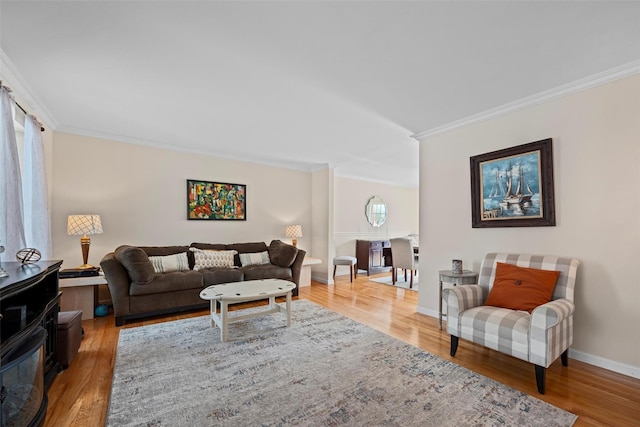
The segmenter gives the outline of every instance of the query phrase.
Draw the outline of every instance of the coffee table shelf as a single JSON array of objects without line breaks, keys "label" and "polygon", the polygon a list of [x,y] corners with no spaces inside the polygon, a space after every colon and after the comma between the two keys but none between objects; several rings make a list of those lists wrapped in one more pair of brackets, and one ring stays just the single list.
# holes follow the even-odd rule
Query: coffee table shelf
[{"label": "coffee table shelf", "polygon": [[[284,313],[287,317],[287,326],[291,325],[291,302],[292,292],[296,285],[292,282],[280,279],[266,279],[262,280],[253,280],[215,285],[210,286],[201,291],[200,295],[202,299],[210,301],[211,322],[214,329],[217,325],[221,331],[221,341],[227,341],[227,335],[228,324],[274,313]],[[228,312],[228,304],[262,300],[269,299],[268,309],[260,311],[229,317]],[[277,296],[286,296],[286,305],[282,306],[274,301]],[[218,313],[218,303],[221,307]]]}]

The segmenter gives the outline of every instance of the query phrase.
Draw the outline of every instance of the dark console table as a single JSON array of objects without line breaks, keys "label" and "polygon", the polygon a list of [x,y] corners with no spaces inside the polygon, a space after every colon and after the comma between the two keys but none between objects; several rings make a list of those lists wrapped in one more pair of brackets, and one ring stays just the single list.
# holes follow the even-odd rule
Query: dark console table
[{"label": "dark console table", "polygon": [[389,271],[389,267],[385,265],[385,259],[383,253],[384,248],[390,247],[390,244],[388,240],[356,240],[356,246],[357,268],[360,270],[367,270],[367,275]]},{"label": "dark console table", "polygon": [[[57,353],[57,318],[60,296],[58,280],[58,274],[62,261],[41,261],[33,264],[23,265],[17,262],[5,262],[0,265],[10,276],[0,278],[0,377],[1,383],[0,401],[2,408],[0,419],[3,425],[39,426],[43,423],[47,405],[46,392],[58,372]],[[33,372],[28,375],[18,375],[17,372]],[[32,381],[28,384],[23,384],[24,381]]]}]

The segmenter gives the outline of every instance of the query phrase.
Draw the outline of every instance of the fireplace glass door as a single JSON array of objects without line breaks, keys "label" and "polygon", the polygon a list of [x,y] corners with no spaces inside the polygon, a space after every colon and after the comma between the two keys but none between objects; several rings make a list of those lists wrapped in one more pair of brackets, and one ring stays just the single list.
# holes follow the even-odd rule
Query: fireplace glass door
[{"label": "fireplace glass door", "polygon": [[44,382],[44,366],[43,362],[46,333],[43,328],[39,327],[7,354],[2,359],[0,366],[0,427],[27,426],[37,426],[42,424],[46,411],[46,406]]}]

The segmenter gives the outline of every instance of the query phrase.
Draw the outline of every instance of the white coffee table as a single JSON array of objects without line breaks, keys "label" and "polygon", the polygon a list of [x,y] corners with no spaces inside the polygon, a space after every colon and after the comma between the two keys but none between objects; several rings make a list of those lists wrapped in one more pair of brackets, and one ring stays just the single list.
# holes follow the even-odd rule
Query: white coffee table
[{"label": "white coffee table", "polygon": [[[214,329],[217,325],[221,331],[221,338],[223,342],[227,341],[227,330],[228,324],[255,317],[281,312],[287,314],[287,326],[291,325],[291,301],[292,291],[297,286],[293,282],[280,279],[265,279],[263,280],[253,280],[215,285],[210,286],[201,291],[200,295],[202,299],[210,301],[211,322]],[[228,317],[228,305],[244,302],[261,300],[269,299],[268,309],[247,314]],[[286,308],[275,302],[275,298],[279,296],[286,296]],[[220,312],[217,311],[217,301],[220,305]]]}]

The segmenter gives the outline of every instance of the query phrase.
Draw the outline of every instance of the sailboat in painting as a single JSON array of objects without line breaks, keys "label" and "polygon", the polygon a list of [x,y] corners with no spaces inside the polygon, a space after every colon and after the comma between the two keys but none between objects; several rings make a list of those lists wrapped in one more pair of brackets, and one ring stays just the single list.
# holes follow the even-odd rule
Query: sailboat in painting
[{"label": "sailboat in painting", "polygon": [[525,204],[530,203],[531,199],[534,194],[527,182],[526,182],[522,165],[520,163],[518,170],[518,174],[517,185],[515,189],[513,188],[514,180],[511,165],[509,165],[509,169],[507,173],[507,180],[506,184],[507,186],[506,193],[500,204],[504,207],[508,207],[516,205],[520,205],[521,206]]}]

